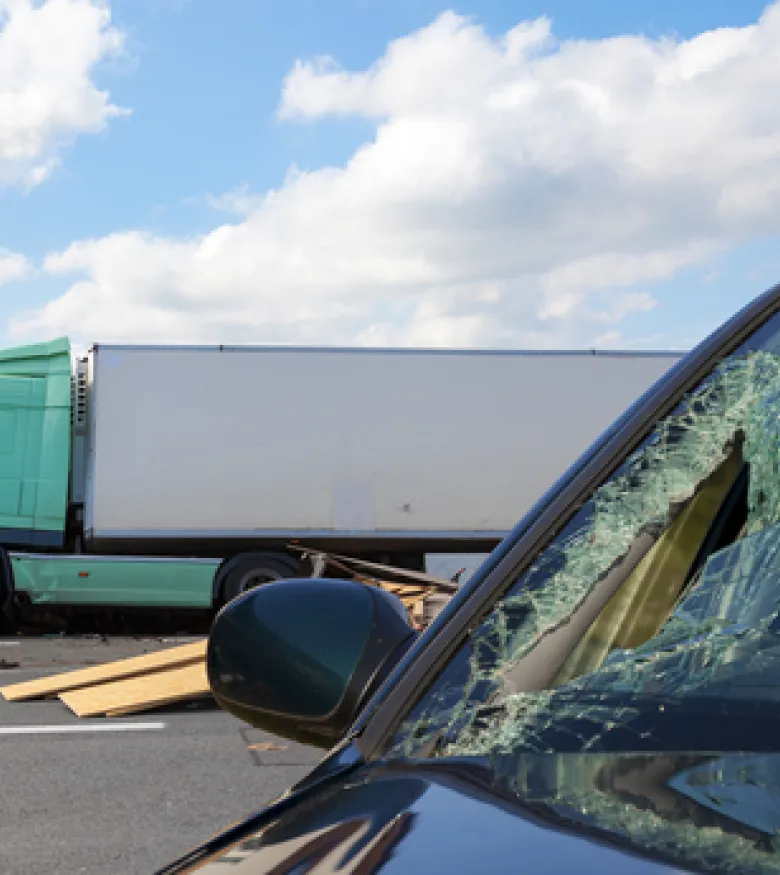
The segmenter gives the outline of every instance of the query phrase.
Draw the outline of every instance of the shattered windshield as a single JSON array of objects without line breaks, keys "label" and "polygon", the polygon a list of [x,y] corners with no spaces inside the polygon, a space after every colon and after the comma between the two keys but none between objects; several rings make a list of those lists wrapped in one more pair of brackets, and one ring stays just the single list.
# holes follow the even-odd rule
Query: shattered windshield
[{"label": "shattered windshield", "polygon": [[[725,701],[734,715],[755,701],[780,707],[780,335],[780,320],[776,317],[751,341],[723,362],[653,430],[652,434],[592,496],[551,544],[542,551],[469,638],[393,735],[385,755],[408,757],[493,755],[513,751],[537,752],[678,749],[689,742],[694,721],[682,719],[692,709],[720,714]],[[773,739],[754,742],[762,749],[780,749]]]},{"label": "shattered windshield", "polygon": [[488,766],[497,787],[573,823],[705,872],[780,872],[780,392],[780,316],[775,316],[735,353],[726,359],[657,426],[646,440],[589,499],[494,605],[397,728],[384,750],[387,758],[476,758]]}]

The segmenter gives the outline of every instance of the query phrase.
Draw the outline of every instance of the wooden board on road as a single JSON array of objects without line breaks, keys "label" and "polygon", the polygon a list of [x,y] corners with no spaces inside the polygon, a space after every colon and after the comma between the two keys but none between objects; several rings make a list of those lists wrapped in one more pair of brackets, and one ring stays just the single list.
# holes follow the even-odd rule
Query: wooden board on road
[{"label": "wooden board on road", "polygon": [[65,692],[77,690],[98,684],[103,685],[109,682],[138,677],[172,668],[204,663],[207,643],[205,637],[203,640],[143,655],[115,661],[92,667],[49,676],[0,688],[0,693],[7,701],[19,701],[57,695]]},{"label": "wooden board on road", "polygon": [[58,698],[79,717],[119,716],[160,707],[210,695],[205,662],[202,660],[196,663],[149,674],[62,693]]}]

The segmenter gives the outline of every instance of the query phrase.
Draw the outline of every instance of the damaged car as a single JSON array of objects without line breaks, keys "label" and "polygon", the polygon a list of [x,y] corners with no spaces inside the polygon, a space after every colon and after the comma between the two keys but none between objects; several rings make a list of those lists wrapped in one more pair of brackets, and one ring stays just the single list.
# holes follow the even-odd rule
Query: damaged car
[{"label": "damaged car", "polygon": [[350,580],[302,579],[265,584],[225,606],[212,627],[208,652],[209,680],[218,703],[252,725],[326,750],[312,773],[278,799],[165,866],[159,873],[324,873],[544,873],[780,872],[780,285],[758,298],[701,343],[632,406],[548,491],[420,635],[410,624],[402,604],[392,595]]}]

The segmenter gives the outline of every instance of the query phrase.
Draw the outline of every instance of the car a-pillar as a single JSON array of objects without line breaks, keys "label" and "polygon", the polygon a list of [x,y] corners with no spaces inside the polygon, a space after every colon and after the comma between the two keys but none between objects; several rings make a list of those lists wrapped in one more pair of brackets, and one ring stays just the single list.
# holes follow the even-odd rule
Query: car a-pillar
[{"label": "car a-pillar", "polygon": [[289,554],[278,552],[256,552],[239,554],[225,561],[215,575],[214,590],[214,600],[217,608],[231,601],[245,592],[267,583],[302,576],[302,565],[300,561]]}]

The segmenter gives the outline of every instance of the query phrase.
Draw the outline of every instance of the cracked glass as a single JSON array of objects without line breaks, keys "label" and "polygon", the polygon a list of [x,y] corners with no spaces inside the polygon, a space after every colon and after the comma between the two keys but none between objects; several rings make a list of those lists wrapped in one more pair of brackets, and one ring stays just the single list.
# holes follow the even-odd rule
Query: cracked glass
[{"label": "cracked glass", "polygon": [[[780,318],[775,316],[734,354],[725,359],[654,428],[649,436],[592,495],[491,609],[398,727],[384,751],[389,758],[479,757],[494,764],[528,755],[592,755],[684,751],[763,753],[780,751],[780,466]],[[668,791],[715,806],[713,784],[723,785],[722,818],[705,841],[741,854],[722,826],[752,805],[772,836],[780,835],[780,775],[774,759],[766,773],[736,774],[729,758],[707,766],[694,775],[700,789],[694,792],[691,776],[667,783]],[[644,812],[635,827],[661,836],[665,812]],[[610,795],[601,799],[603,826],[627,815]],[[744,779],[752,790],[751,803],[742,803],[734,788]],[[774,859],[774,837],[759,859]],[[682,828],[665,826],[670,843]],[[576,792],[569,787],[569,804],[577,808]],[[593,797],[580,802],[595,812]]]}]

